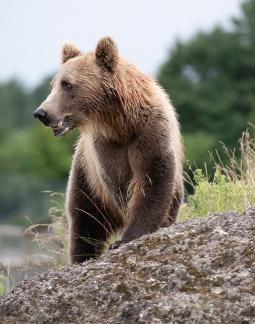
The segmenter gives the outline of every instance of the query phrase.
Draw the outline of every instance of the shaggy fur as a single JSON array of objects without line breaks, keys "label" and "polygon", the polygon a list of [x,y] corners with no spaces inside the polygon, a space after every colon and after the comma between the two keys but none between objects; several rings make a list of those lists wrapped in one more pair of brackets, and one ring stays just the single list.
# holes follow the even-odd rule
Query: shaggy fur
[{"label": "shaggy fur", "polygon": [[70,255],[72,263],[79,263],[102,252],[106,242],[114,232],[122,230],[123,235],[121,243],[129,241],[156,230],[163,226],[168,226],[175,221],[183,196],[182,165],[182,146],[179,126],[174,109],[165,93],[153,79],[143,74],[135,67],[120,57],[116,45],[111,38],[107,37],[100,40],[94,52],[83,54],[70,43],[64,45],[62,51],[62,65],[52,83],[52,91],[41,107],[47,114],[51,127],[63,119],[72,128],[79,127],[81,135],[76,147],[68,183],[66,205],[70,229]]}]

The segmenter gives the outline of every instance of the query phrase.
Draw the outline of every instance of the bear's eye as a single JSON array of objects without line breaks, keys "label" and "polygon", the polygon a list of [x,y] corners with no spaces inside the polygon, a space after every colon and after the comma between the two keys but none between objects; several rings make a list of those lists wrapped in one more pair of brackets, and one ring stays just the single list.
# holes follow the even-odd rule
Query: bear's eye
[{"label": "bear's eye", "polygon": [[68,91],[72,89],[72,87],[73,87],[71,83],[65,80],[62,80],[61,83],[61,85],[64,90],[68,90]]}]

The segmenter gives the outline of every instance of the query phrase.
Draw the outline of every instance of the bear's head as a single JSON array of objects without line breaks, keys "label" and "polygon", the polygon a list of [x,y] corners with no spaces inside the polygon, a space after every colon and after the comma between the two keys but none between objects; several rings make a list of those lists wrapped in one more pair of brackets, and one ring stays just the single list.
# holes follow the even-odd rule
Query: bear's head
[{"label": "bear's head", "polygon": [[88,53],[84,54],[71,43],[64,43],[62,50],[62,64],[59,70],[51,82],[51,91],[49,95],[39,108],[35,110],[34,116],[40,120],[44,125],[52,127],[55,136],[60,136],[66,134],[69,130],[77,127],[81,128],[91,120],[96,119],[98,114],[102,114],[103,110],[105,115],[115,97],[114,90],[112,86],[118,66],[119,57],[117,47],[113,40],[109,37],[104,37],[98,43],[95,52]]}]

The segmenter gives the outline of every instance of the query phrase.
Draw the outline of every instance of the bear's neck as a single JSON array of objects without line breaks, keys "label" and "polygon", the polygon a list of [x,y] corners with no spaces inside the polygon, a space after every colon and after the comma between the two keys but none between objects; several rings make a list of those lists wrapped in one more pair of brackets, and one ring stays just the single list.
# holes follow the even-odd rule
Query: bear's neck
[{"label": "bear's neck", "polygon": [[95,125],[98,131],[101,131],[105,136],[119,141],[126,142],[135,137],[140,133],[154,109],[156,105],[152,98],[154,98],[158,88],[154,80],[138,71],[134,66],[128,65],[123,75],[123,69],[112,76],[111,85],[109,88],[109,78],[107,81],[106,94],[109,90],[108,100],[106,100],[106,105],[98,115]]},{"label": "bear's neck", "polygon": [[102,79],[104,89],[105,97],[104,99],[97,103],[98,110],[91,123],[82,129],[81,128],[81,133],[93,133],[97,136],[103,136],[108,139],[122,143],[127,143],[129,142],[141,133],[147,121],[152,115],[159,103],[157,94],[159,88],[154,80],[140,72],[137,68],[129,64],[130,65],[125,65],[125,70],[121,67],[113,74],[111,79],[109,81],[109,75]]}]

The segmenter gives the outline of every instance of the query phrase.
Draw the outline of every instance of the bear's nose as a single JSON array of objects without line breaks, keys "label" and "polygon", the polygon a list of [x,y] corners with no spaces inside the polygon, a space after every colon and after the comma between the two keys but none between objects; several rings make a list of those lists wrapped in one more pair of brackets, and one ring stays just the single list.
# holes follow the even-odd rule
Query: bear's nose
[{"label": "bear's nose", "polygon": [[40,107],[38,108],[34,111],[34,117],[39,119],[41,122],[47,126],[49,123],[47,116],[47,114],[45,110]]}]

